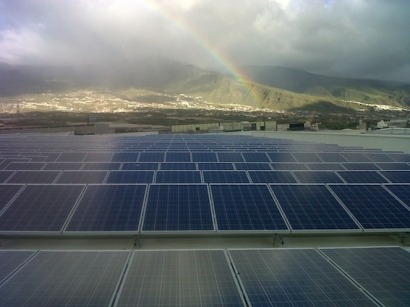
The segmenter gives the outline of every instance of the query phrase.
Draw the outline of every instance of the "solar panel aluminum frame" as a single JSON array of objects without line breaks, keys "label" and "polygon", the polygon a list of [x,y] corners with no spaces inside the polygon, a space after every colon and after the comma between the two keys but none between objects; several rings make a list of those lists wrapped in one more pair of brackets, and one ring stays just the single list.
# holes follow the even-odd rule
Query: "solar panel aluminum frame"
[{"label": "solar panel aluminum frame", "polygon": [[[61,236],[70,216],[72,215],[78,204],[82,196],[86,189],[86,184],[28,184],[31,186],[81,186],[83,187],[66,218],[59,231],[54,231],[14,231],[16,230],[10,231],[0,231],[0,236],[2,235],[16,237],[52,237]],[[14,201],[25,189],[21,189],[13,199],[13,201],[10,201],[7,207],[8,209],[12,205]],[[4,210],[0,216],[4,215]],[[26,187],[27,185],[23,186]]]},{"label": "solar panel aluminum frame", "polygon": [[[145,250],[132,250],[128,259],[126,267],[122,275],[123,276],[120,281],[120,285],[115,294],[115,299],[110,306],[114,306],[114,307],[118,306],[127,278],[130,273],[130,269],[132,265],[134,258],[138,253],[151,252],[171,252],[176,251],[181,252],[200,251],[203,249],[158,249],[154,250],[149,249]],[[234,270],[232,261],[226,249],[220,249],[214,248],[212,249],[206,249],[206,251],[220,251],[224,254],[227,266],[228,267],[238,292],[238,296],[239,296],[244,306],[250,306],[248,296],[247,298],[246,292],[244,292],[242,284],[238,280],[237,274]]]},{"label": "solar panel aluminum frame", "polygon": [[258,183],[257,184],[253,183],[226,183],[214,184],[210,183],[212,184],[208,184],[209,188],[210,204],[211,202],[212,212],[214,216],[214,222],[216,233],[225,236],[267,236],[271,237],[280,234],[290,234],[290,226],[288,221],[281,208],[277,206],[276,202],[274,202],[275,206],[279,211],[288,229],[278,230],[219,230],[218,225],[216,214],[215,206],[213,196],[211,192],[211,186],[230,186],[232,185],[245,186],[249,185],[254,186],[258,185],[259,186],[266,186],[271,196],[273,197],[272,192],[268,184]]},{"label": "solar panel aluminum frame", "polygon": [[[277,206],[286,218],[286,221],[290,231],[292,234],[315,235],[319,235],[327,234],[331,235],[340,234],[359,234],[363,233],[363,228],[361,225],[353,215],[337,197],[335,197],[334,193],[328,188],[327,184],[317,183],[311,183],[313,184],[305,183],[279,183],[277,184],[268,184],[268,187]],[[357,229],[293,229],[279,201],[273,191],[270,185],[281,186],[289,186],[287,185],[296,186],[322,186],[326,187],[329,192],[334,196],[336,201],[349,216],[358,227]],[[342,183],[337,185],[343,185]]]},{"label": "solar panel aluminum frame", "polygon": [[[139,233],[140,237],[159,237],[163,236],[172,237],[197,236],[207,236],[216,234],[216,225],[213,208],[211,201],[212,201],[210,193],[208,184],[200,183],[196,183],[191,184],[187,183],[155,183],[148,186],[146,193],[146,198],[141,212],[140,227]],[[210,207],[210,211],[213,225],[213,230],[158,230],[144,230],[143,227],[145,220],[146,211],[148,204],[148,197],[152,186],[203,186],[207,188],[208,198]]]},{"label": "solar panel aluminum frame", "polygon": [[[390,234],[395,233],[393,234],[406,233],[410,233],[410,228],[387,228],[371,229],[367,229],[355,218],[353,214],[343,202],[331,188],[333,186],[379,186],[386,190],[383,186],[387,183],[380,184],[378,183],[351,183],[349,184],[327,184],[327,185],[331,192],[335,197],[343,206],[348,213],[350,213],[354,220],[356,224],[360,225],[360,228],[363,229],[363,233],[376,234]],[[398,203],[404,207],[409,210],[409,208],[401,201],[394,195],[392,195],[391,191],[385,191],[389,194],[396,200],[398,201]],[[410,215],[410,210],[409,213]]]}]

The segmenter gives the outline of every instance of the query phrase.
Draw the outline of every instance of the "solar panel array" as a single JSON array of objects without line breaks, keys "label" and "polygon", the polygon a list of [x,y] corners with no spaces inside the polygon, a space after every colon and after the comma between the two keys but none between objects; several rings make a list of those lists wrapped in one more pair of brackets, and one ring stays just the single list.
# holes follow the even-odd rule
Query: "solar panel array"
[{"label": "solar panel array", "polygon": [[398,247],[369,247],[363,248],[286,249],[170,250],[113,250],[109,251],[55,250],[0,250],[0,306],[6,306],[181,306],[258,306],[383,306],[410,306],[410,253]]},{"label": "solar panel array", "polygon": [[191,233],[204,232],[208,234],[229,233],[242,233],[345,232],[408,232],[410,228],[408,187],[410,183],[410,154],[352,147],[235,135],[159,135],[137,136],[50,136],[0,135],[0,233],[9,235],[18,234],[80,234],[84,233],[103,234],[138,234]]}]

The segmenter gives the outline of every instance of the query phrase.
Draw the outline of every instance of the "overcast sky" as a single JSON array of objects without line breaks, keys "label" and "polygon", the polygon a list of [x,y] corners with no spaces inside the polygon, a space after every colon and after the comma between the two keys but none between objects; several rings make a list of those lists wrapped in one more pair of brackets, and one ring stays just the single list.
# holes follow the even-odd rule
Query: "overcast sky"
[{"label": "overcast sky", "polygon": [[410,0],[404,0],[155,0],[148,1],[136,0],[0,0],[0,61],[15,64],[43,64],[80,66],[85,64],[102,65],[106,63],[128,63],[149,55],[163,56],[208,68],[252,64],[285,66],[322,74],[360,78],[374,78],[410,81]]}]

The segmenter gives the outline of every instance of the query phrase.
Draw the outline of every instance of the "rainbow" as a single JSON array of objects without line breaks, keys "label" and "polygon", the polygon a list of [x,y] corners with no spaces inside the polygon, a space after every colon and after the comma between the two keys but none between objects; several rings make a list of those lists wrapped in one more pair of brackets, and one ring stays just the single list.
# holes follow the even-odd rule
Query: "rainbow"
[{"label": "rainbow", "polygon": [[262,98],[255,85],[245,73],[230,59],[228,55],[223,53],[218,47],[214,45],[199,33],[195,32],[191,26],[185,21],[175,17],[168,11],[153,0],[145,0],[146,7],[157,14],[161,18],[177,27],[181,31],[189,35],[197,44],[205,49],[212,58],[214,60],[221,65],[232,74],[234,78],[245,90],[250,96],[250,97],[257,106],[261,106]]}]

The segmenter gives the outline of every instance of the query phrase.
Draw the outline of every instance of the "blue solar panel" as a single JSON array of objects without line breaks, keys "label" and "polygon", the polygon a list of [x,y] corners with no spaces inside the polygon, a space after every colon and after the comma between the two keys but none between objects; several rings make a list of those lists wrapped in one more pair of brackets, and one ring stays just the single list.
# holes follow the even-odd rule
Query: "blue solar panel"
[{"label": "blue solar panel", "polygon": [[216,154],[211,152],[193,152],[192,155],[192,161],[195,162],[218,162]]},{"label": "blue solar panel", "polygon": [[328,153],[322,152],[324,153],[317,153],[318,156],[325,162],[346,162],[348,161],[344,158],[338,153]]},{"label": "blue solar panel", "polygon": [[87,154],[86,153],[76,152],[64,152],[57,158],[56,162],[83,162]]},{"label": "blue solar panel", "polygon": [[201,176],[200,171],[181,171],[178,170],[174,171],[157,171],[156,178],[156,183],[201,183]]},{"label": "blue solar panel", "polygon": [[255,230],[288,230],[286,225],[266,185],[235,185],[211,185],[212,196],[219,230],[228,230],[232,231]]},{"label": "blue solar panel", "polygon": [[14,174],[14,171],[0,171],[0,183],[2,183],[6,182],[11,175]]},{"label": "blue solar panel", "polygon": [[241,153],[229,152],[224,153],[220,152],[217,153],[220,163],[221,162],[244,162],[243,158]]},{"label": "blue solar panel", "polygon": [[121,163],[115,162],[91,162],[87,163],[84,163],[82,169],[83,170],[119,170],[121,166]]},{"label": "blue solar panel", "polygon": [[85,159],[84,162],[109,162],[112,160],[113,154],[114,153],[104,152],[91,152],[93,153],[88,153],[88,154]]},{"label": "blue solar panel", "polygon": [[384,153],[367,153],[369,154],[365,154],[371,161],[376,162],[394,162],[394,160],[388,155]]},{"label": "blue solar panel", "polygon": [[8,166],[4,169],[9,170],[40,170],[44,167],[46,163],[42,162],[12,162],[8,164]]},{"label": "blue solar panel", "polygon": [[401,153],[399,154],[390,154],[390,158],[391,156],[393,160],[397,162],[410,162],[410,154]]},{"label": "blue solar panel", "polygon": [[341,163],[344,168],[348,170],[377,170],[379,169],[376,164],[372,163]]},{"label": "blue solar panel", "polygon": [[23,250],[0,250],[0,284],[6,279],[26,261],[35,253],[35,251]]},{"label": "blue solar panel", "polygon": [[394,183],[410,183],[410,171],[381,171],[379,172],[391,182]]},{"label": "blue solar panel", "polygon": [[371,160],[363,154],[362,153],[348,152],[344,152],[340,154],[349,162],[371,162]]},{"label": "blue solar panel", "polygon": [[308,170],[308,167],[303,163],[272,163],[270,164],[274,170]]},{"label": "blue solar panel", "polygon": [[158,168],[158,163],[123,163],[122,170],[157,170]]},{"label": "blue solar panel", "polygon": [[260,163],[254,162],[256,163],[235,163],[235,166],[237,170],[271,170],[269,163]]},{"label": "blue solar panel", "polygon": [[11,201],[20,190],[23,186],[21,185],[10,185],[6,184],[8,185],[0,185],[0,212],[4,209],[7,204]]},{"label": "blue solar panel", "polygon": [[365,230],[375,229],[406,229],[410,228],[410,211],[400,203],[381,186],[379,185],[330,185],[331,188],[346,206],[349,210],[359,222]]},{"label": "blue solar panel", "polygon": [[107,174],[107,171],[64,171],[59,178],[58,177],[57,183],[64,184],[90,184],[103,183]]},{"label": "blue solar panel", "polygon": [[5,211],[0,217],[0,231],[5,232],[34,231],[61,231],[62,227],[81,192],[84,186],[82,185],[27,185],[24,189]]},{"label": "blue solar panel", "polygon": [[337,163],[306,163],[306,166],[311,170],[344,170],[343,166],[341,164]]},{"label": "blue solar panel", "polygon": [[385,187],[386,187],[392,192],[402,201],[408,206],[410,207],[410,185],[399,184],[396,184],[392,185],[385,185]]},{"label": "blue solar panel", "polygon": [[266,249],[262,250],[228,250],[243,286],[244,290],[252,306],[367,306],[374,306],[374,304],[360,289],[355,286],[342,274],[316,251],[312,249]]},{"label": "blue solar panel", "polygon": [[146,187],[145,185],[89,185],[81,199],[65,231],[107,231],[111,232],[132,231],[136,232],[138,229],[141,211],[144,199]]},{"label": "blue solar panel", "polygon": [[289,171],[248,171],[249,174],[253,183],[296,183],[295,179]]},{"label": "blue solar panel", "polygon": [[233,164],[231,163],[211,163],[201,162],[203,163],[198,163],[198,169],[201,170],[234,170]]},{"label": "blue solar panel", "polygon": [[165,153],[163,152],[142,152],[144,153],[140,153],[138,162],[166,162],[164,161],[165,157]]},{"label": "blue solar panel", "polygon": [[82,168],[83,164],[84,163],[72,162],[50,162],[52,163],[47,163],[45,167],[44,166],[44,170],[79,170]]},{"label": "blue solar panel", "polygon": [[138,152],[120,152],[118,153],[114,153],[114,154],[112,158],[112,162],[135,162],[138,160],[139,154]]},{"label": "blue solar panel", "polygon": [[377,167],[381,169],[382,170],[410,170],[410,165],[406,163],[397,162],[393,162],[391,163],[376,163]]},{"label": "blue solar panel", "polygon": [[410,306],[410,253],[400,248],[389,248],[381,247],[379,248],[353,248],[321,249],[321,251],[335,263],[340,268],[344,271],[363,288],[385,306]]},{"label": "blue solar panel", "polygon": [[224,252],[220,250],[175,250],[173,251],[134,251],[131,263],[117,302],[117,306],[240,306],[244,306],[242,295],[239,291]]},{"label": "blue solar panel", "polygon": [[166,162],[191,162],[191,154],[188,152],[167,152],[166,155]]},{"label": "blue solar panel", "polygon": [[359,228],[348,214],[324,185],[270,185],[289,222],[294,230],[331,230],[354,229],[358,230]]},{"label": "blue solar panel", "polygon": [[144,218],[143,231],[205,231],[214,229],[208,192],[207,185],[150,185],[146,209]]},{"label": "blue solar panel", "polygon": [[293,171],[294,174],[298,179],[301,183],[341,183],[343,182],[339,176],[334,172],[332,171]]},{"label": "blue solar panel", "polygon": [[268,153],[267,154],[272,162],[296,162],[295,158],[293,157],[291,153],[270,153],[272,152]]},{"label": "blue solar panel", "polygon": [[40,251],[25,265],[20,269],[0,287],[0,306],[6,306],[111,306],[113,298],[129,254],[129,251]]},{"label": "blue solar panel", "polygon": [[156,172],[152,171],[111,171],[108,176],[106,183],[110,184],[115,183],[153,183],[154,173]]},{"label": "blue solar panel", "polygon": [[8,179],[7,183],[23,183],[28,184],[32,183],[37,184],[44,184],[53,183],[60,173],[59,171],[17,171],[13,176]]},{"label": "blue solar panel", "polygon": [[348,183],[386,183],[387,181],[375,171],[338,171],[337,173]]},{"label": "blue solar panel", "polygon": [[249,183],[249,181],[245,171],[203,171],[204,182],[207,183]]},{"label": "blue solar panel", "polygon": [[160,170],[197,170],[196,163],[192,163],[186,162],[187,163],[181,162],[166,162],[160,164]]},{"label": "blue solar panel", "polygon": [[265,153],[255,152],[249,153],[242,153],[243,156],[245,160],[245,162],[270,162],[269,158],[268,157]]},{"label": "blue solar panel", "polygon": [[315,153],[301,152],[294,152],[293,155],[298,162],[323,162]]}]

